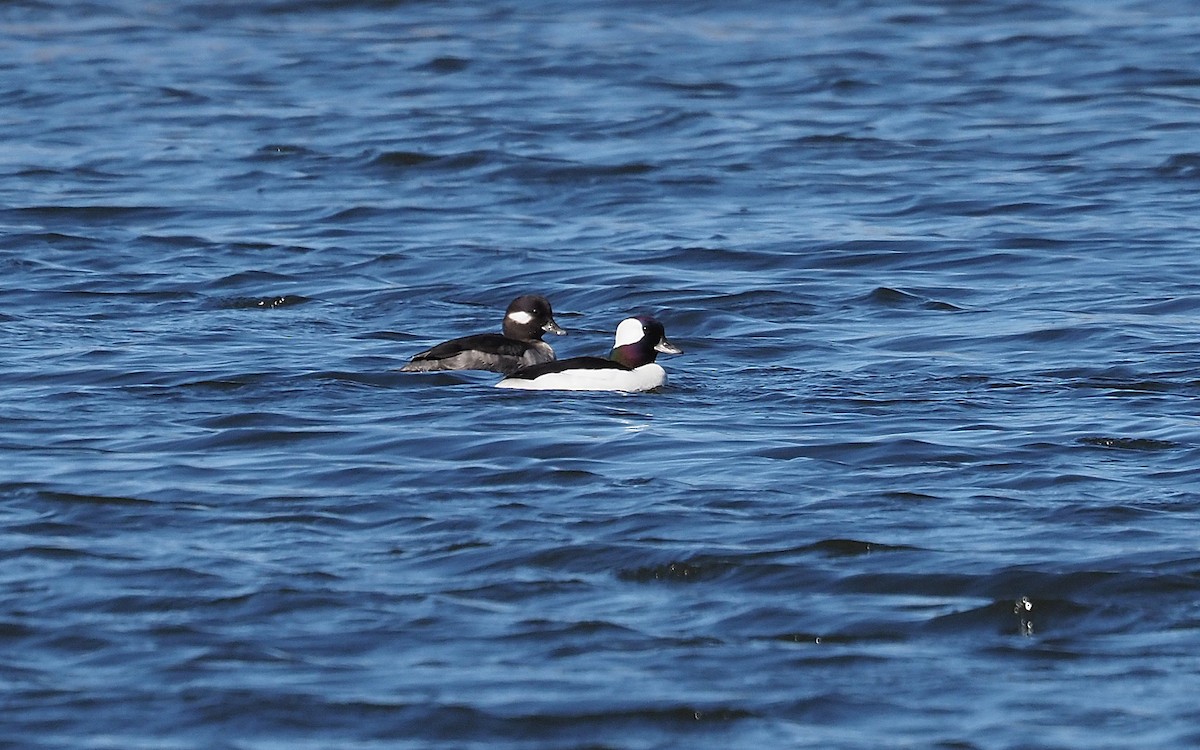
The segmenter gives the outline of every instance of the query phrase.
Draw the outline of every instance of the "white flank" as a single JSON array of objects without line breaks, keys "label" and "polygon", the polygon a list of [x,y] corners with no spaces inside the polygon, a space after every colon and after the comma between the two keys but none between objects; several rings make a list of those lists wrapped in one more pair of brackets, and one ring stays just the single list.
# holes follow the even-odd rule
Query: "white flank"
[{"label": "white flank", "polygon": [[618,391],[625,392],[644,391],[659,387],[666,382],[666,374],[664,369],[655,362],[636,368],[632,371],[608,370],[578,370],[545,374],[535,379],[507,378],[497,383],[496,387],[502,388],[534,390],[607,391]]}]

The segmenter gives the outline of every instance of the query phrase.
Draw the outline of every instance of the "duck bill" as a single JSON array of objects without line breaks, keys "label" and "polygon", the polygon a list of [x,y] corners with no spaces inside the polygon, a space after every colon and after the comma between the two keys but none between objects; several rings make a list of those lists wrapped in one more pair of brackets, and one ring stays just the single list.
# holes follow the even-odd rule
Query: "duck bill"
[{"label": "duck bill", "polygon": [[542,331],[553,333],[557,335],[564,335],[568,332],[562,328],[552,319],[542,327]]},{"label": "duck bill", "polygon": [[683,350],[671,343],[664,336],[654,347],[654,349],[660,352],[670,354],[682,354]]}]

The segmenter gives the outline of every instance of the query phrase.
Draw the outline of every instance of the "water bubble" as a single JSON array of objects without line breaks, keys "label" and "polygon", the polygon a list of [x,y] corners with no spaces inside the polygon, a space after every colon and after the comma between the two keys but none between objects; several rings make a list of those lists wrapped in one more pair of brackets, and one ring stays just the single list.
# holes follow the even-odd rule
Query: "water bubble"
[{"label": "water bubble", "polygon": [[1033,634],[1033,623],[1030,615],[1034,606],[1031,600],[1027,596],[1023,596],[1014,602],[1014,612],[1018,617],[1018,631],[1022,636],[1031,637]]}]

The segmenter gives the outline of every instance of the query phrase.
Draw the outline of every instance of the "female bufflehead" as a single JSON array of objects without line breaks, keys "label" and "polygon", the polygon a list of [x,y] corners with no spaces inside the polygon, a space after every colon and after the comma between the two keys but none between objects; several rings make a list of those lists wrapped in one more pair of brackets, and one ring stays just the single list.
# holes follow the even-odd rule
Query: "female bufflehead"
[{"label": "female bufflehead", "polygon": [[616,331],[615,344],[608,358],[592,357],[577,357],[520,368],[496,385],[502,388],[562,390],[613,391],[646,391],[663,385],[666,380],[665,370],[655,362],[658,352],[679,354],[683,351],[666,340],[663,324],[650,316],[636,316],[622,320]]},{"label": "female bufflehead", "polygon": [[538,295],[523,295],[513,300],[507,309],[501,334],[490,333],[473,335],[447,341],[417,354],[400,371],[421,372],[445,370],[486,370],[508,374],[522,367],[554,361],[555,355],[550,345],[541,340],[546,331],[561,335],[566,333],[554,320],[551,305],[545,297]]}]

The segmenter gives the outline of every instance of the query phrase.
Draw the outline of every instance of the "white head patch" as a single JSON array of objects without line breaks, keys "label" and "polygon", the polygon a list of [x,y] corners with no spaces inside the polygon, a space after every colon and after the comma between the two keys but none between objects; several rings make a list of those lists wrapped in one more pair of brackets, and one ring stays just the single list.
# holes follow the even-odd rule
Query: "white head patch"
[{"label": "white head patch", "polygon": [[529,312],[518,310],[512,312],[507,315],[507,318],[519,325],[526,325],[533,321],[533,317]]},{"label": "white head patch", "polygon": [[638,342],[643,339],[643,325],[641,321],[635,318],[627,318],[620,323],[616,331],[614,348]]}]

